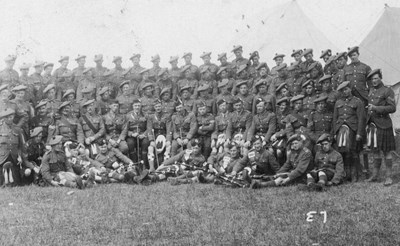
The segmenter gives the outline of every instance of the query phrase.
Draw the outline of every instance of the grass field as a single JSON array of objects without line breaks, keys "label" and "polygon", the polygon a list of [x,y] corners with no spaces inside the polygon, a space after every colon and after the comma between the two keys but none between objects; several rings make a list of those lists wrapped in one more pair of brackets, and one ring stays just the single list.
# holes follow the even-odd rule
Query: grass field
[{"label": "grass field", "polygon": [[[0,189],[1,216],[0,245],[400,245],[400,210],[399,183],[389,187],[383,187],[382,183],[375,184],[359,183],[334,187],[323,193],[298,192],[296,187],[292,187],[258,190],[228,188],[211,185],[196,184],[171,186],[167,183],[160,183],[150,186],[117,184],[103,185],[85,190],[73,190],[74,194],[66,195],[72,189],[64,188],[40,188],[34,186]],[[309,211],[326,212],[326,224],[322,213],[313,217],[313,222],[306,222],[307,215]]]}]

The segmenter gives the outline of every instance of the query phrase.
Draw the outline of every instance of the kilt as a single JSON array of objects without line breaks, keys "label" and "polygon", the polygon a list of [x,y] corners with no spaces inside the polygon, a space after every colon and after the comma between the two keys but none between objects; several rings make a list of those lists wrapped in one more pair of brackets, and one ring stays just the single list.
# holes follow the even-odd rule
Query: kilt
[{"label": "kilt", "polygon": [[335,173],[330,170],[322,168],[323,169],[313,170],[311,171],[310,174],[313,178],[315,180],[319,179],[318,172],[321,171],[325,173],[328,181],[332,180],[333,176],[334,178]]},{"label": "kilt", "polygon": [[390,128],[384,129],[377,128],[377,142],[378,150],[381,150],[385,152],[388,152],[396,150],[396,146],[393,129],[391,126]]},{"label": "kilt", "polygon": [[338,152],[343,153],[356,152],[360,152],[362,149],[363,142],[361,141],[356,141],[356,132],[346,125],[342,125],[339,129],[336,134],[337,134],[335,146],[338,151]]}]

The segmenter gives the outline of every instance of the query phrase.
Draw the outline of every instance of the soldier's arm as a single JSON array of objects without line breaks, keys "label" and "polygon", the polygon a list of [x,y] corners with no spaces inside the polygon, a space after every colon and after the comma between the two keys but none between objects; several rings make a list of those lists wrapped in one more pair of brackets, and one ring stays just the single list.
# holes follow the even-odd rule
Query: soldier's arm
[{"label": "soldier's arm", "polygon": [[274,173],[277,173],[279,171],[280,167],[280,166],[277,160],[273,154],[272,154],[267,150],[265,150],[261,159],[264,162],[268,165],[270,166]]},{"label": "soldier's arm", "polygon": [[247,155],[246,155],[240,159],[234,166],[232,172],[238,173],[238,172],[242,171],[245,167],[249,165],[249,159]]},{"label": "soldier's arm", "polygon": [[180,162],[182,159],[185,153],[185,151],[182,151],[176,155],[172,157],[167,160],[164,161],[163,164],[165,166],[173,165],[175,162]]},{"label": "soldier's arm", "polygon": [[172,128],[172,132],[173,138],[174,140],[179,138],[180,136],[180,131],[181,130],[177,129],[175,122],[174,124],[176,116],[177,115],[173,115],[172,118],[171,122]]},{"label": "soldier's arm", "polygon": [[249,129],[251,126],[253,119],[253,117],[251,113],[247,115],[246,118],[246,126],[245,124],[246,129],[243,134],[243,139],[247,139],[247,133]]},{"label": "soldier's arm", "polygon": [[166,141],[167,141],[171,142],[172,140],[172,136],[173,132],[171,131],[173,131],[172,126],[172,122],[170,116],[166,121]]},{"label": "soldier's arm", "polygon": [[343,159],[341,154],[337,153],[337,161],[335,169],[335,173],[334,176],[331,181],[333,182],[331,183],[337,184],[341,183],[342,180],[345,175],[344,174],[344,164]]},{"label": "soldier's arm", "polygon": [[254,116],[252,122],[252,123],[249,128],[247,132],[247,136],[246,141],[251,141],[251,140],[253,137],[255,133],[255,123],[256,125],[255,121]]},{"label": "soldier's arm", "polygon": [[105,127],[104,122],[102,117],[100,117],[99,126],[99,131],[93,136],[95,139],[96,140],[102,136],[104,135],[105,131]]},{"label": "soldier's arm", "polygon": [[304,152],[300,154],[299,158],[298,163],[295,169],[290,172],[289,175],[288,174],[290,180],[293,180],[299,177],[305,173],[312,159],[312,156],[311,151],[307,150],[309,149],[304,149]]},{"label": "soldier's arm", "polygon": [[215,139],[215,141],[218,137],[218,121],[216,117],[215,122],[215,126],[213,131],[211,135],[211,139]]},{"label": "soldier's arm", "polygon": [[192,114],[191,117],[190,129],[188,133],[186,138],[189,140],[191,140],[192,139],[194,135],[197,131],[198,126],[196,118],[194,114]]},{"label": "soldier's arm", "polygon": [[147,127],[146,127],[148,134],[149,141],[154,141],[155,139],[155,137],[152,130],[153,128],[153,116],[150,116],[147,121]]},{"label": "soldier's arm", "polygon": [[116,148],[112,148],[112,150],[115,154],[117,158],[125,164],[127,165],[131,163],[133,161],[131,160],[118,149]]},{"label": "soldier's arm", "polygon": [[208,125],[204,126],[203,124],[202,129],[204,131],[210,132],[214,131],[215,125],[215,120],[213,115],[211,115],[208,117],[209,121]]},{"label": "soldier's arm", "polygon": [[358,123],[357,131],[357,135],[364,136],[365,134],[366,119],[366,115],[363,102],[359,99],[357,97],[357,107],[356,111]]},{"label": "soldier's arm", "polygon": [[388,114],[393,113],[396,111],[396,107],[394,91],[392,89],[388,88],[387,89],[385,92],[384,96],[386,100],[384,101],[386,101],[385,105],[381,106],[375,106],[375,109],[376,113],[381,114]]},{"label": "soldier's arm", "polygon": [[77,125],[77,138],[78,142],[84,144],[85,137],[84,134],[82,124],[82,118],[80,118]]},{"label": "soldier's arm", "polygon": [[256,110],[256,101],[258,98],[256,95],[253,99],[252,106],[252,114],[255,115],[257,111]]},{"label": "soldier's arm", "polygon": [[211,82],[212,90],[212,95],[214,99],[218,94],[217,82],[215,80]]},{"label": "soldier's arm", "polygon": [[232,137],[232,118],[234,117],[231,117],[228,122],[228,124],[225,131],[226,139],[231,139]]},{"label": "soldier's arm", "polygon": [[271,118],[269,122],[267,134],[266,132],[265,137],[265,141],[268,143],[269,142],[272,135],[273,134],[276,132],[277,124],[277,120],[275,115],[274,112],[271,116]]},{"label": "soldier's arm", "polygon": [[333,118],[332,120],[331,135],[333,136],[335,135],[336,125],[335,125],[338,119],[338,110],[337,108],[338,102],[337,100],[334,106]]}]

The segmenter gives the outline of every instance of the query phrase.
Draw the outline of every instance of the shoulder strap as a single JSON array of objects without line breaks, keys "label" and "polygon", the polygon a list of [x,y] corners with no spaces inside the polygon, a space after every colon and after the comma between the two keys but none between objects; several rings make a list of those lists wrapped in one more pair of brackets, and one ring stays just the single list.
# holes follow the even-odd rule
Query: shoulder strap
[{"label": "shoulder strap", "polygon": [[93,132],[95,134],[98,132],[98,128],[97,130],[87,117],[86,115],[83,115],[82,118]]}]

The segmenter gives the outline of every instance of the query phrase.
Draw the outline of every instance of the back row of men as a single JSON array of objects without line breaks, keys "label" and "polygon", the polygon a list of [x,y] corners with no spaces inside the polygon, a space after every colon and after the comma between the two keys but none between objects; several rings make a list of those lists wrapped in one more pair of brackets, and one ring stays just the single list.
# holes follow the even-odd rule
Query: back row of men
[{"label": "back row of men", "polygon": [[[369,176],[368,158],[364,154],[364,165],[360,164],[359,155],[363,148],[374,151],[375,158],[371,181],[376,181],[383,156],[387,172],[385,184],[390,186],[392,159],[390,152],[395,149],[392,124],[389,114],[396,110],[393,90],[382,84],[382,72],[378,69],[372,71],[370,67],[358,60],[359,52],[358,46],[332,56],[330,50],[323,51],[320,57],[325,61],[324,67],[313,59],[313,49],[294,50],[292,54],[294,60],[289,67],[284,61],[285,54],[276,54],[274,58],[276,65],[271,69],[264,63],[259,61],[258,51],[251,53],[249,59],[242,57],[242,46],[235,46],[232,51],[237,57],[229,64],[226,53],[218,55],[220,66],[211,63],[211,52],[204,52],[201,57],[205,63],[199,67],[191,63],[192,53],[184,53],[185,66],[178,68],[178,57],[170,57],[171,69],[159,67],[160,57],[156,54],[151,60],[154,65],[150,70],[140,67],[140,54],[134,54],[131,58],[134,67],[122,69],[122,57],[114,57],[115,68],[110,70],[102,67],[103,57],[99,55],[95,56],[96,68],[85,68],[85,56],[80,55],[75,59],[79,66],[71,71],[67,68],[70,58],[66,56],[60,58],[61,67],[52,72],[53,63],[36,62],[33,66],[36,72],[28,77],[29,66],[25,64],[20,67],[21,76],[14,69],[15,57],[6,57],[7,68],[0,73],[0,118],[12,117],[11,122],[21,129],[22,140],[15,138],[16,143],[32,136],[32,146],[39,146],[35,137],[40,131],[40,143],[49,144],[57,136],[62,136],[61,143],[76,142],[88,149],[90,158],[98,158],[99,139],[105,138],[111,149],[119,151],[135,163],[143,161],[150,172],[154,172],[163,161],[178,155],[180,149],[191,148],[191,139],[198,139],[205,159],[222,153],[235,141],[239,146],[241,155],[246,156],[254,150],[253,140],[260,135],[264,152],[272,153],[280,166],[291,159],[285,154],[290,148],[287,141],[294,135],[301,135],[305,143],[305,148],[315,154],[323,150],[315,145],[324,133],[334,136],[336,149],[343,155],[344,171],[339,175],[356,181],[363,170]],[[2,124],[0,148],[6,150],[1,162],[21,163],[16,156],[29,156],[29,151],[24,148],[12,150],[9,136],[13,129]],[[256,162],[265,161],[261,154]],[[26,155],[17,151],[27,151]],[[37,150],[31,147],[36,155]]]}]

